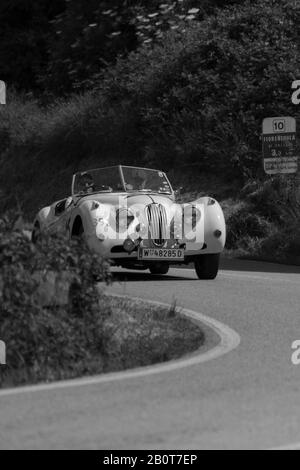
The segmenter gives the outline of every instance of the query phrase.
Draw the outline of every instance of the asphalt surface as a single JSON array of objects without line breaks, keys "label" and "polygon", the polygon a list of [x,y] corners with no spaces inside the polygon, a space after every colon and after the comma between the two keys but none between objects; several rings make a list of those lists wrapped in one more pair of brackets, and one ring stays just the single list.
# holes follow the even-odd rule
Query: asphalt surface
[{"label": "asphalt surface", "polygon": [[246,261],[223,261],[223,267],[216,281],[198,281],[193,270],[172,269],[167,276],[154,276],[141,272],[119,272],[112,291],[171,303],[175,298],[179,305],[202,313],[228,325],[240,335],[241,343],[236,349],[223,356],[208,362],[160,374],[74,388],[60,389],[0,397],[0,448],[28,448],[151,449],[192,449],[273,448],[291,445],[296,447],[300,440],[300,367],[291,364],[292,342],[300,338],[300,268]]}]

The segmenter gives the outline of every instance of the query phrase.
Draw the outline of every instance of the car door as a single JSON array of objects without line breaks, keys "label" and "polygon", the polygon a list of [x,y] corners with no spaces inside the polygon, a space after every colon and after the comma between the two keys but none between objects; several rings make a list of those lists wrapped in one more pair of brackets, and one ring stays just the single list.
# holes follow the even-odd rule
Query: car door
[{"label": "car door", "polygon": [[67,234],[69,226],[69,221],[71,216],[72,204],[70,204],[70,198],[66,198],[54,204],[54,217],[52,222],[48,229],[52,233],[60,233]]}]

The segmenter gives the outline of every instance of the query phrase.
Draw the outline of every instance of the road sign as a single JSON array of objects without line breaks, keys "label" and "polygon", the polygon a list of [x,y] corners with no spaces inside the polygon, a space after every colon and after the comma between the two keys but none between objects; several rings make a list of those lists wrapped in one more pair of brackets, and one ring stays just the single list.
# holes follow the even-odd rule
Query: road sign
[{"label": "road sign", "polygon": [[0,80],[0,104],[6,104],[6,86],[5,82]]},{"label": "road sign", "polygon": [[297,144],[296,135],[296,120],[291,117],[275,117],[273,118],[266,118],[263,122],[263,136],[262,134],[264,168],[265,172],[270,175],[279,174],[295,174],[298,170]]}]

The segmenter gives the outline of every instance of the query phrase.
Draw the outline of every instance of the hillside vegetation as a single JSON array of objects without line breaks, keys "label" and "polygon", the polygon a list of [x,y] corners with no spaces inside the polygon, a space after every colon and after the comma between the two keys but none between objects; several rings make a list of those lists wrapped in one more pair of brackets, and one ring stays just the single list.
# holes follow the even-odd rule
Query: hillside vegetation
[{"label": "hillside vegetation", "polygon": [[[179,185],[182,181],[189,192],[209,192],[224,201],[230,225],[229,248],[254,253],[272,253],[275,246],[282,257],[288,251],[289,257],[300,256],[300,241],[298,224],[300,209],[295,194],[296,181],[292,178],[268,180],[262,172],[260,132],[263,118],[268,116],[291,115],[299,119],[299,109],[291,104],[291,82],[300,77],[300,53],[299,44],[300,4],[292,0],[260,0],[256,2],[242,2],[232,7],[215,10],[212,14],[163,33],[163,39],[152,44],[144,43],[126,57],[121,57],[113,64],[90,76],[88,91],[56,100],[46,106],[28,96],[10,95],[8,104],[0,108],[1,211],[18,205],[31,218],[37,208],[69,193],[71,173],[75,170],[110,164],[141,164],[166,170]],[[271,236],[272,250],[268,247]]]},{"label": "hillside vegetation", "polygon": [[201,21],[206,15],[213,14],[216,8],[238,3],[242,3],[246,0],[88,0],[25,0],[0,0],[0,78],[19,90],[41,95],[43,102],[53,96],[65,95],[74,90],[79,91],[93,86],[93,80],[99,76],[99,71],[113,64],[119,56],[126,57],[130,52],[138,49],[141,44],[153,44],[161,41],[165,32],[171,30],[177,30],[194,21]]}]

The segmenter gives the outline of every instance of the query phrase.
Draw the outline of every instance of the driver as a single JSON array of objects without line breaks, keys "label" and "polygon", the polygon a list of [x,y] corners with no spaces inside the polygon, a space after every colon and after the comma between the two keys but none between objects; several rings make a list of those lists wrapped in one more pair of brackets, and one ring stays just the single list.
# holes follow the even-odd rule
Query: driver
[{"label": "driver", "polygon": [[95,192],[95,184],[93,178],[91,174],[87,172],[85,172],[80,175],[78,185],[81,191],[85,193],[90,193]]},{"label": "driver", "polygon": [[145,189],[149,189],[147,187],[147,173],[145,170],[141,169],[138,169],[133,177],[133,181],[135,189],[141,190]]}]

